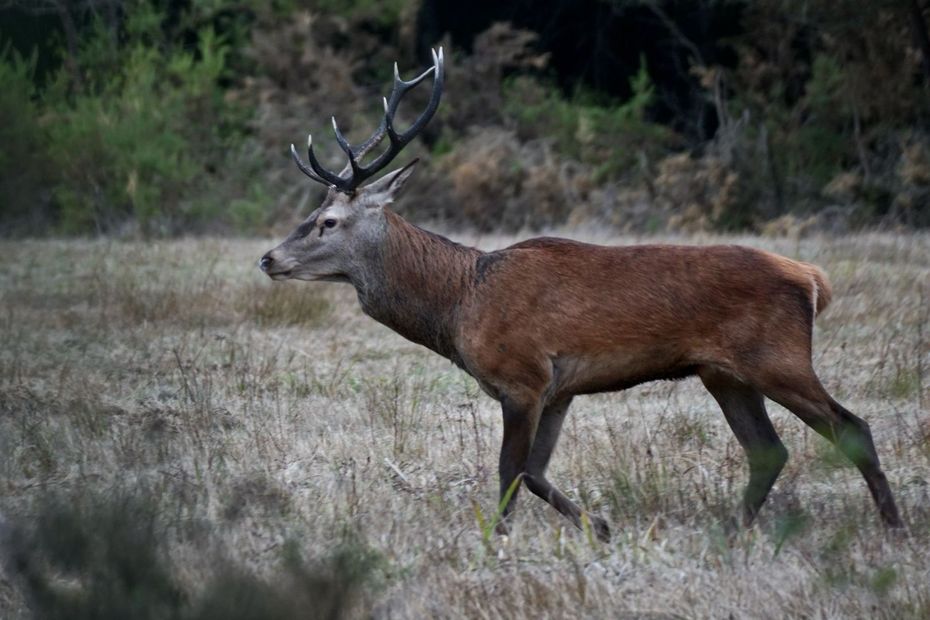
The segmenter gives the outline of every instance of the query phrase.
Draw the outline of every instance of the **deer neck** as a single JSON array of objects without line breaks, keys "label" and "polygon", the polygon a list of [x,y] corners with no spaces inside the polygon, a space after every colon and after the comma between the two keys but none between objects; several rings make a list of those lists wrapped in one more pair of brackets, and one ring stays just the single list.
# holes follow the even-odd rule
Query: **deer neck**
[{"label": "deer neck", "polygon": [[457,355],[453,340],[459,307],[474,281],[475,262],[481,251],[466,247],[410,224],[386,208],[384,242],[364,260],[364,266],[352,280],[364,312],[408,339],[456,361]]}]

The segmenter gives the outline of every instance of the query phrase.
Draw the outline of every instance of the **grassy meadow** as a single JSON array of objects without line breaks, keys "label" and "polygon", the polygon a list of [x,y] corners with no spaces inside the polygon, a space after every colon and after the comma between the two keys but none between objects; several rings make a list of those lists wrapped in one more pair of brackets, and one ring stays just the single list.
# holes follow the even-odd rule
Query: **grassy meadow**
[{"label": "grassy meadow", "polygon": [[[492,535],[501,426],[498,406],[455,366],[365,317],[348,285],[268,282],[254,263],[275,241],[204,239],[150,242],[80,241],[3,241],[0,271],[0,534],[5,562],[0,570],[0,618],[274,618],[307,617],[445,618],[786,618],[927,618],[930,605],[930,235],[872,234],[831,239],[725,238],[817,263],[827,269],[834,287],[834,303],[817,322],[814,365],[831,394],[871,425],[880,456],[909,530],[905,536],[885,534],[860,475],[797,418],[770,402],[769,412],[792,456],[754,528],[733,533],[727,527],[748,476],[744,456],[715,403],[695,379],[648,384],[625,392],[576,399],[550,469],[551,478],[565,493],[608,520],[615,534],[609,545],[573,528],[547,504],[523,490],[509,537]],[[452,236],[488,249],[505,246],[515,238]],[[604,243],[635,243],[634,238],[574,235]],[[710,243],[722,238],[700,237],[687,242]]]}]

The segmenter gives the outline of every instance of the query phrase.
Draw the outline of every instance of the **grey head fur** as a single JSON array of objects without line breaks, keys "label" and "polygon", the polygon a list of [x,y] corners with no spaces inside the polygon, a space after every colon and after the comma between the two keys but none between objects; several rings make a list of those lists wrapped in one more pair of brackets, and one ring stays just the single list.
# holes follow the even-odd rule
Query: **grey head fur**
[{"label": "grey head fur", "polygon": [[370,271],[370,264],[377,256],[385,240],[387,226],[383,208],[395,200],[414,169],[415,160],[406,166],[385,175],[378,180],[351,193],[345,193],[330,188],[321,206],[315,210],[280,244],[265,254],[259,262],[260,268],[274,280],[298,279],[349,282],[364,287]]}]

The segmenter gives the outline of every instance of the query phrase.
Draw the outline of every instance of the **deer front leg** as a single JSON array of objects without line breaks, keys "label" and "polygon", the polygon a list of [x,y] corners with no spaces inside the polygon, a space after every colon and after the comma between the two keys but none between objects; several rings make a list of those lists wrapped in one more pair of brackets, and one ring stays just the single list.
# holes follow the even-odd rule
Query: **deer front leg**
[{"label": "deer front leg", "polygon": [[[545,478],[545,470],[557,441],[568,406],[572,402],[570,398],[543,408],[538,404],[516,406],[515,401],[504,398],[502,402],[504,422],[504,432],[499,464],[500,478],[500,500],[502,504],[515,480],[523,476],[502,511],[502,517],[497,529],[501,535],[507,532],[506,519],[512,511],[520,483],[524,483],[531,492],[547,502],[581,529],[583,511]],[[606,521],[596,516],[586,514],[597,537],[605,543],[610,540],[610,531]]]},{"label": "deer front leg", "polygon": [[[524,472],[538,424],[542,405],[529,399],[517,400],[510,397],[501,398],[503,417],[503,438],[499,461],[500,491],[500,503],[503,504],[510,488]],[[501,519],[498,525],[498,533],[506,533],[507,529],[504,521],[512,511],[519,487],[519,481],[517,486],[501,512]]]},{"label": "deer front leg", "polygon": [[582,514],[586,515],[597,537],[603,542],[608,542],[610,538],[610,530],[605,520],[597,516],[587,514],[546,479],[545,472],[557,441],[572,398],[568,397],[548,405],[543,409],[526,467],[524,482],[530,491],[554,507],[557,511],[571,520],[576,527],[583,529]]}]

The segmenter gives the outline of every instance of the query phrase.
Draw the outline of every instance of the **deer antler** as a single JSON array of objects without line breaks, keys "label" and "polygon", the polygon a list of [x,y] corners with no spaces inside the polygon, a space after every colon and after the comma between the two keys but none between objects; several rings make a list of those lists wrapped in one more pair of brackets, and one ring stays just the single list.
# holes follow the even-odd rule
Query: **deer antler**
[{"label": "deer antler", "polygon": [[[438,107],[442,92],[444,73],[443,50],[440,46],[438,53],[433,49],[433,66],[409,82],[401,79],[396,62],[394,66],[394,83],[390,96],[384,99],[384,116],[378,129],[361,145],[353,148],[339,129],[334,116],[332,122],[336,141],[348,157],[348,163],[339,175],[322,166],[315,157],[312,145],[312,136],[308,135],[308,166],[299,156],[295,146],[291,144],[291,153],[300,170],[313,180],[330,186],[343,193],[353,193],[360,184],[389,164],[404,147],[419,133],[432,117]],[[402,97],[432,73],[434,77],[433,89],[426,109],[406,131],[398,134],[393,126],[394,118]],[[360,165],[360,160],[383,140],[386,134],[390,142],[389,147],[367,166]]]}]

